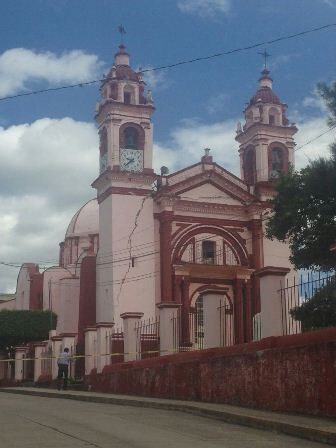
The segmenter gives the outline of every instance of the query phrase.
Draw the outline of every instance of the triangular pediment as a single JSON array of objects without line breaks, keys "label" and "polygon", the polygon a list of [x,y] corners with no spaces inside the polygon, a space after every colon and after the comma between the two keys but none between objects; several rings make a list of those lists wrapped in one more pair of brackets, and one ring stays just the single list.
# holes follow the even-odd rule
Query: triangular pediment
[{"label": "triangular pediment", "polygon": [[241,180],[223,168],[216,164],[209,165],[205,169],[203,164],[198,164],[169,176],[168,185],[164,189],[166,193],[178,196],[181,200],[198,201],[231,205],[245,205],[250,203],[256,199],[254,195],[250,194],[248,186]]}]

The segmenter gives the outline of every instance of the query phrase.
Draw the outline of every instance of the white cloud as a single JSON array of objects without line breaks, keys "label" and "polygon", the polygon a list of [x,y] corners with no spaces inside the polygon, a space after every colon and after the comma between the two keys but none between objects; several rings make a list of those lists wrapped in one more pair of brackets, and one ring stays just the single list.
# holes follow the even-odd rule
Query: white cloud
[{"label": "white cloud", "polygon": [[238,146],[234,139],[237,120],[228,120],[223,122],[211,124],[203,124],[196,120],[183,121],[183,124],[172,132],[170,141],[166,143],[158,143],[154,145],[154,169],[159,172],[162,165],[168,166],[171,172],[189,165],[199,162],[204,154],[204,148],[208,147],[211,148],[211,154],[216,162],[235,174],[239,174],[239,167]]},{"label": "white cloud", "polygon": [[298,121],[297,126],[299,130],[295,137],[298,149],[295,153],[295,165],[296,169],[300,169],[308,164],[309,160],[313,160],[319,157],[329,157],[330,155],[329,145],[335,140],[336,134],[335,130],[327,133],[311,143],[310,143],[299,149],[301,146],[314,139],[319,135],[326,131],[328,128],[326,121],[326,116],[322,117],[306,119],[302,121]]},{"label": "white cloud", "polygon": [[[98,141],[96,129],[93,124],[75,121],[69,118],[57,119],[44,118],[33,123],[14,126],[5,129],[0,127],[0,152],[1,156],[0,177],[0,206],[1,250],[0,261],[19,263],[58,260],[58,243],[63,240],[67,226],[71,218],[83,203],[95,196],[95,191],[89,186],[98,173]],[[0,293],[15,290],[17,270],[10,267],[0,266]]]},{"label": "white cloud", "polygon": [[297,59],[301,55],[298,53],[290,53],[286,54],[282,54],[278,55],[273,58],[271,58],[270,65],[269,63],[271,71],[276,70],[279,68],[284,66],[291,62],[293,59]]},{"label": "white cloud", "polygon": [[323,3],[333,8],[336,8],[336,0],[322,0],[322,4]]},{"label": "white cloud", "polygon": [[218,13],[223,14],[228,14],[230,10],[231,4],[231,0],[180,0],[177,4],[179,9],[183,12],[190,14],[195,14],[203,18],[214,18]]},{"label": "white cloud", "polygon": [[158,70],[152,71],[147,71],[145,70],[150,70],[154,67],[150,66],[146,66],[144,67],[139,67],[135,70],[138,71],[145,71],[143,74],[143,78],[147,86],[150,90],[158,91],[159,90],[163,90],[167,88],[171,85],[171,82],[167,80],[166,73],[163,71]]},{"label": "white cloud", "polygon": [[206,107],[209,114],[212,114],[221,112],[227,105],[228,100],[230,99],[230,95],[226,93],[221,93],[217,95],[210,98]]},{"label": "white cloud", "polygon": [[26,89],[29,82],[43,81],[52,84],[84,82],[96,78],[102,69],[103,65],[96,55],[86,53],[81,50],[74,50],[64,53],[59,56],[51,52],[37,52],[23,48],[15,48],[6,51],[0,55],[0,96],[10,95]]},{"label": "white cloud", "polygon": [[328,112],[328,109],[325,103],[325,102],[315,89],[312,93],[312,94],[304,98],[302,102],[303,107],[317,110],[320,114],[321,112],[325,114]]}]

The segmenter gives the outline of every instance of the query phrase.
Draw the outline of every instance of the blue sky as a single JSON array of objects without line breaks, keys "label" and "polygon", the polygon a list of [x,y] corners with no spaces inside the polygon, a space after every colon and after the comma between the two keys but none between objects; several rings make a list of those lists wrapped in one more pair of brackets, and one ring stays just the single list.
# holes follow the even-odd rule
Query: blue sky
[{"label": "blue sky", "polygon": [[[127,31],[125,41],[134,67],[155,67],[245,46],[312,28],[336,21],[336,0],[56,0],[12,0],[2,5],[0,20],[0,97],[32,90],[74,83],[99,78],[111,66],[119,41],[117,26],[122,23]],[[95,103],[98,97],[98,85],[32,96],[0,102],[0,222],[3,234],[0,249],[0,261],[12,262],[57,260],[58,243],[63,239],[67,223],[82,203],[95,195],[90,185],[97,173],[98,161],[97,139],[93,121]],[[212,147],[215,159],[237,174],[238,161],[234,133],[236,121],[241,119],[244,105],[255,92],[260,71],[262,67],[261,48],[153,73],[149,80],[156,106],[154,118],[155,167],[165,164],[174,169],[198,160],[204,146]],[[288,116],[301,127],[296,139],[299,145],[326,129],[326,113],[314,92],[317,81],[334,81],[336,69],[336,27],[325,31],[267,46],[275,91],[289,107]],[[332,135],[328,135],[298,154],[298,168],[320,154],[325,154]],[[0,292],[14,291],[17,270],[0,266]]]}]

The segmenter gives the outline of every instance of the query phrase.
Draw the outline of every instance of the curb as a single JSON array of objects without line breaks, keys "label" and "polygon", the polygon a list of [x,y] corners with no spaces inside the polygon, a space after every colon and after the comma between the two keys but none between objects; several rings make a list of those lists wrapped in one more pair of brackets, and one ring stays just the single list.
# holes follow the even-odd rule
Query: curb
[{"label": "curb", "polygon": [[222,421],[232,424],[236,424],[263,430],[274,431],[288,435],[308,440],[336,446],[336,432],[320,429],[298,424],[280,421],[275,418],[267,418],[240,414],[236,412],[229,412],[225,410],[217,410],[206,408],[206,402],[203,408],[200,403],[190,404],[184,404],[172,403],[161,401],[150,401],[146,396],[146,400],[125,397],[121,398],[112,396],[76,395],[69,393],[65,393],[26,390],[22,389],[0,388],[0,392],[51,398],[68,399],[79,401],[106,404],[140,407],[160,409],[183,412],[204,417]]}]

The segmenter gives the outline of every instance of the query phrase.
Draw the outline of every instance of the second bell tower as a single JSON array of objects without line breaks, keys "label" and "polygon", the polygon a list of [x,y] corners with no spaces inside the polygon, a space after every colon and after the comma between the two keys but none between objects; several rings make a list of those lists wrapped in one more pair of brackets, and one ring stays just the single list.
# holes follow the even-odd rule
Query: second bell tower
[{"label": "second bell tower", "polygon": [[99,135],[99,175],[92,185],[96,190],[99,206],[99,250],[97,258],[97,295],[96,306],[97,322],[109,322],[120,323],[120,314],[141,311],[150,318],[155,314],[154,259],[150,255],[154,250],[154,225],[152,187],[155,177],[152,167],[153,131],[151,116],[154,110],[153,101],[150,92],[145,95],[145,84],[141,74],[132,69],[125,46],[121,44],[115,56],[113,66],[101,84],[101,99],[96,106],[96,117]]},{"label": "second bell tower", "polygon": [[262,72],[259,81],[259,87],[256,93],[251,99],[244,110],[245,120],[243,127],[239,123],[237,129],[237,134],[236,139],[240,145],[239,152],[240,156],[241,178],[252,187],[254,187],[256,194],[265,199],[272,194],[274,180],[279,176],[281,172],[286,172],[290,164],[294,165],[294,151],[295,143],[293,137],[298,130],[292,123],[291,125],[286,117],[287,104],[281,103],[279,98],[274,92],[272,88],[272,79],[269,71],[266,67]]}]

